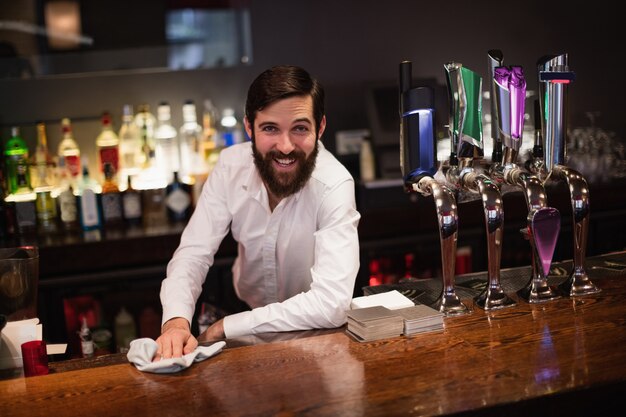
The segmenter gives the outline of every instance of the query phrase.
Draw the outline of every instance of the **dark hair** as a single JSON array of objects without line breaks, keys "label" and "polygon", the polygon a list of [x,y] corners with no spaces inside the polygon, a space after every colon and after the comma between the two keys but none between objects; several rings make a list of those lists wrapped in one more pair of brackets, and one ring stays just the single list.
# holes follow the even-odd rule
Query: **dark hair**
[{"label": "dark hair", "polygon": [[282,65],[280,66],[275,66],[261,73],[252,83],[249,88],[245,109],[245,115],[253,128],[257,112],[263,109],[276,101],[295,96],[304,96],[311,95],[313,104],[313,113],[315,124],[316,136],[319,131],[320,124],[324,114],[324,90],[321,84],[315,79],[311,77],[307,71],[297,66]]}]

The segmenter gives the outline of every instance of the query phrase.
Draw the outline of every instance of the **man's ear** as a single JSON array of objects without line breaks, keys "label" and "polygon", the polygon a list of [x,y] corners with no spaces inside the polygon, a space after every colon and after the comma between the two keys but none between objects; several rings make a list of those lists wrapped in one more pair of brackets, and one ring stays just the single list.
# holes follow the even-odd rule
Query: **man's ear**
[{"label": "man's ear", "polygon": [[320,125],[318,131],[318,140],[321,139],[326,127],[326,116],[324,115],[321,120],[320,123]]},{"label": "man's ear", "polygon": [[248,138],[252,138],[253,126],[251,126],[246,116],[244,116],[244,127]]}]

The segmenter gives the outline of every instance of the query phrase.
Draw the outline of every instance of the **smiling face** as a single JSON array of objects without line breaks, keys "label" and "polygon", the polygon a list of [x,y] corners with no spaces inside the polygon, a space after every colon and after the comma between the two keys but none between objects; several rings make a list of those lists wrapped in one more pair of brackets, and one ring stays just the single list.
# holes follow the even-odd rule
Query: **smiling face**
[{"label": "smiling face", "polygon": [[258,111],[255,118],[253,127],[246,118],[245,126],[248,136],[252,138],[254,162],[271,196],[278,200],[297,192],[306,184],[315,166],[315,161],[318,153],[317,138],[321,136],[325,128],[326,122],[323,117],[316,133],[316,129],[313,113],[312,97],[308,96],[295,96],[277,101]]}]

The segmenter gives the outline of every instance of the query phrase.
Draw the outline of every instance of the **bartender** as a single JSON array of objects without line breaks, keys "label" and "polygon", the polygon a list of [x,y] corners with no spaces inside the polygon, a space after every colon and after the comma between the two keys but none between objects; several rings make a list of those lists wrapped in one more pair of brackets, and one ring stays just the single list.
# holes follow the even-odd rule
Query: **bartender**
[{"label": "bartender", "polygon": [[[167,267],[167,277],[163,280],[160,295],[163,308],[162,330],[155,359],[178,357],[193,351],[200,341],[211,341],[261,333],[339,327],[345,323],[359,266],[359,244],[357,230],[360,215],[356,209],[354,180],[348,171],[324,146],[321,140],[326,124],[323,86],[304,69],[294,66],[275,66],[261,73],[249,87],[245,109],[244,127],[251,141],[231,146],[222,151],[218,162],[204,186],[195,210],[182,234],[180,243]],[[232,268],[234,286],[237,295],[252,309],[227,316],[213,324],[196,339],[191,333],[190,325],[205,278],[223,239],[230,231],[238,244],[238,255]]]}]

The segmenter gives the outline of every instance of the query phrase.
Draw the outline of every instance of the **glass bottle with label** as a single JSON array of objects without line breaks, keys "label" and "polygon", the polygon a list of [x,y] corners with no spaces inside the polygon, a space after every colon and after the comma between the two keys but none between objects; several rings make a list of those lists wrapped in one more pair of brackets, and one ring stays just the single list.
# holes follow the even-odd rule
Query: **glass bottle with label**
[{"label": "glass bottle with label", "polygon": [[192,210],[191,185],[181,182],[178,176],[178,172],[174,172],[173,180],[166,188],[166,196],[165,201],[167,209],[168,219],[172,222],[183,222],[188,220]]},{"label": "glass bottle with label", "polygon": [[138,105],[138,111],[134,118],[134,124],[138,127],[142,141],[143,158],[144,164],[142,168],[146,168],[153,163],[155,146],[154,139],[154,134],[156,126],[156,118],[150,111],[150,106],[147,104]]},{"label": "glass bottle with label", "polygon": [[59,171],[60,175],[59,182],[59,190],[57,198],[59,217],[63,230],[67,232],[74,232],[79,229],[78,210],[76,195],[74,193],[74,187],[70,178],[69,170],[65,168],[65,164],[66,160],[63,158],[59,158]]},{"label": "glass bottle with label", "polygon": [[137,226],[141,225],[142,219],[142,209],[141,192],[133,187],[132,180],[132,176],[127,176],[127,188],[123,191],[122,196],[123,216],[127,225],[132,226]]},{"label": "glass bottle with label", "polygon": [[[59,144],[57,154],[60,168],[63,163],[64,168],[68,174],[67,179],[75,188],[81,175],[81,167],[80,150],[78,145],[74,138],[70,118],[63,118],[61,124],[63,137]],[[61,172],[58,176],[62,176]]]},{"label": "glass bottle with label", "polygon": [[235,115],[234,109],[230,108],[225,108],[222,112],[222,116],[220,120],[220,135],[222,138],[223,146],[227,147],[244,141],[244,134],[242,125],[240,124]]},{"label": "glass bottle with label", "polygon": [[102,217],[105,229],[116,228],[123,225],[122,202],[122,196],[116,181],[115,178],[115,172],[113,166],[107,162],[104,167],[104,171],[105,179],[102,185],[101,199]]},{"label": "glass bottle with label", "polygon": [[83,162],[83,176],[79,188],[78,205],[80,217],[80,224],[83,231],[88,231],[100,229],[102,225],[102,218],[98,202],[98,197],[100,190],[99,184],[90,177],[88,165],[85,160]]},{"label": "glass bottle with label", "polygon": [[78,332],[81,344],[81,352],[83,357],[89,358],[94,356],[94,344],[91,332],[87,324],[86,318],[83,315],[82,319],[81,328],[79,332]]},{"label": "glass bottle with label", "polygon": [[202,128],[197,121],[196,106],[192,100],[187,100],[184,104],[182,109],[183,117],[183,124],[180,129],[179,133],[180,147],[180,165],[179,176],[184,179],[188,180],[196,175],[206,171],[206,164],[200,152],[200,143],[202,139]]},{"label": "glass bottle with label", "polygon": [[138,174],[141,170],[145,162],[145,155],[143,151],[143,141],[141,135],[141,131],[134,121],[133,109],[131,105],[125,104],[123,108],[122,124],[119,133],[120,169],[119,176],[121,186],[124,187],[124,183],[128,176]]},{"label": "glass bottle with label", "polygon": [[38,228],[38,232],[42,234],[52,234],[58,232],[58,214],[56,201],[52,196],[53,185],[49,182],[50,174],[50,170],[53,166],[48,150],[45,126],[42,122],[37,125],[38,133],[38,142],[35,156],[35,160],[37,176],[36,186],[34,188],[36,195],[36,212]]},{"label": "glass bottle with label", "polygon": [[102,127],[100,134],[96,137],[96,143],[98,159],[98,166],[103,179],[104,173],[104,167],[106,163],[110,163],[116,173],[119,171],[119,139],[117,135],[113,130],[112,122],[110,114],[108,112],[104,112],[101,119]]},{"label": "glass bottle with label", "polygon": [[166,182],[171,182],[175,171],[179,171],[179,165],[180,159],[179,152],[178,137],[176,129],[171,125],[171,118],[170,107],[167,102],[163,102],[158,106],[157,117],[158,123],[155,132],[155,163],[159,173],[164,178]]},{"label": "glass bottle with label", "polygon": [[30,193],[33,191],[31,187],[29,167],[29,151],[26,143],[20,135],[18,126],[11,129],[11,138],[6,142],[4,150],[6,169],[7,194]]},{"label": "glass bottle with label", "polygon": [[41,122],[37,124],[37,143],[34,155],[31,159],[31,185],[33,189],[42,186],[54,186],[56,182],[54,170],[55,165],[48,148],[48,142],[47,140],[46,125]]},{"label": "glass bottle with label", "polygon": [[204,107],[202,121],[202,130],[203,128],[202,138],[200,144],[200,151],[204,160],[208,162],[210,154],[216,147],[217,125],[217,110],[210,100],[208,98],[204,103]]}]

